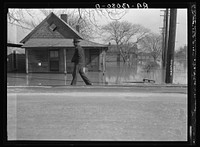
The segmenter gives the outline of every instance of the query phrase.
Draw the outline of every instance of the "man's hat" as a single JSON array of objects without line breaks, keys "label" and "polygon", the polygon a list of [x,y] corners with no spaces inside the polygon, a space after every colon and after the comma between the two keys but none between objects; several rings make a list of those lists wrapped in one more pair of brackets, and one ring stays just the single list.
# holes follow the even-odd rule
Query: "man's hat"
[{"label": "man's hat", "polygon": [[80,40],[75,38],[73,41],[75,43],[80,42]]}]

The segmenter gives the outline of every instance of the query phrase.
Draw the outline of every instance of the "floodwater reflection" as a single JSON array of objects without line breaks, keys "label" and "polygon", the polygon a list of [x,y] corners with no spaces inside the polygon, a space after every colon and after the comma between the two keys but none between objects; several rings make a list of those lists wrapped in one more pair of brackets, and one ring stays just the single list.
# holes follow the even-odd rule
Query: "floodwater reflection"
[{"label": "floodwater reflection", "polygon": [[[149,80],[153,80],[158,84],[159,84],[163,83],[162,76],[163,71],[162,70],[160,64],[150,64],[146,65],[144,64],[130,65],[122,63],[118,64],[114,63],[107,63],[106,70],[106,82],[111,83],[115,83],[117,84],[130,82],[133,83],[142,82],[144,78],[151,79]],[[176,84],[187,84],[187,69],[184,65],[182,62],[182,64],[175,61],[174,68],[173,83]]]},{"label": "floodwater reflection", "polygon": [[[153,80],[158,84],[162,83],[162,71],[159,64],[155,66],[147,66],[139,64],[137,65],[130,65],[124,64],[122,63],[118,64],[111,62],[106,64],[106,71],[105,73],[101,72],[88,72],[86,73],[89,78],[93,83],[93,85],[118,84],[136,83],[143,82],[144,77],[145,78]],[[7,76],[7,85],[10,86],[33,86],[38,85],[36,86],[43,85],[70,85],[72,79],[72,75],[70,74],[66,74],[44,73],[31,73],[27,74],[23,73],[8,73]],[[173,84],[187,84],[187,67],[180,63],[175,63],[174,70]],[[77,85],[85,85],[85,84],[79,75]]]}]

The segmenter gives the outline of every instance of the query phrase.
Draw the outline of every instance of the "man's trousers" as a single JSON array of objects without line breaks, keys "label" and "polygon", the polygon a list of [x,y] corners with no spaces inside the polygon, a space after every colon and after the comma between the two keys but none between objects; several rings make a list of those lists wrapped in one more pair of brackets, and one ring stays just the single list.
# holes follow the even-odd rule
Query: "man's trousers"
[{"label": "man's trousers", "polygon": [[79,73],[86,85],[92,85],[92,84],[85,74],[84,70],[83,72],[84,66],[80,64],[75,64],[74,67],[73,73],[72,74],[73,78],[71,84],[72,85],[76,85],[77,81],[77,77],[78,73]]}]

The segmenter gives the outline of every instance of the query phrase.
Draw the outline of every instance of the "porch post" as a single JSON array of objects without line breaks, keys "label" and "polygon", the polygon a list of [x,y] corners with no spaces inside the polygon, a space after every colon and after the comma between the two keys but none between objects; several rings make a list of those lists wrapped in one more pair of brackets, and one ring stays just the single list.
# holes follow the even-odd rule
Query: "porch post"
[{"label": "porch post", "polygon": [[103,51],[103,73],[105,73],[106,69],[106,58],[105,60],[106,56],[105,49]]},{"label": "porch post", "polygon": [[26,72],[28,75],[28,49],[25,49],[26,62]]},{"label": "porch post", "polygon": [[64,48],[64,71],[65,75],[67,72],[67,68],[66,65],[67,67],[66,62],[66,48]]},{"label": "porch post", "polygon": [[99,60],[98,63],[99,61],[98,67],[99,65],[98,70],[101,71],[102,71],[103,60],[102,57],[102,49],[97,50],[99,51]]}]

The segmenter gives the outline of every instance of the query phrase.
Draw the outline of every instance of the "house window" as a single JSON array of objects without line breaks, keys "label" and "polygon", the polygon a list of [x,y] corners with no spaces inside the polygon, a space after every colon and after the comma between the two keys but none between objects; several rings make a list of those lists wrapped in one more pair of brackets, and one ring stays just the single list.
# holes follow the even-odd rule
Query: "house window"
[{"label": "house window", "polygon": [[54,24],[55,23],[51,24],[49,28],[53,31],[56,29],[56,25]]},{"label": "house window", "polygon": [[58,50],[53,50],[55,51],[50,51],[50,58],[58,58],[59,56]]}]

